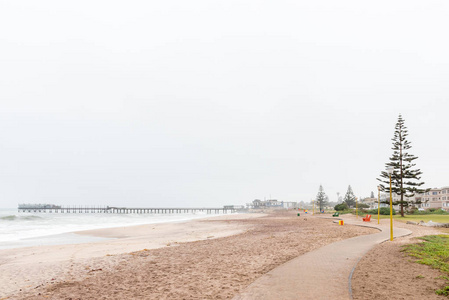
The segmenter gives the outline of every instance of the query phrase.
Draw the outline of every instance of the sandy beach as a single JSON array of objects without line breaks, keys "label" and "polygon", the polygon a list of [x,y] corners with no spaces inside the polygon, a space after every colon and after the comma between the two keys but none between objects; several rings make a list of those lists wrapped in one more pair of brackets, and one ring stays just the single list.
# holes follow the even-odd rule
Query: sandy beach
[{"label": "sandy beach", "polygon": [[218,218],[198,220],[180,223],[149,225],[88,231],[79,233],[91,235],[116,238],[111,240],[85,244],[37,247],[4,250],[0,251],[0,280],[2,284],[1,297],[9,299],[230,299],[256,279],[274,268],[295,257],[333,242],[359,235],[374,233],[375,229],[351,226],[338,226],[330,220],[307,217],[297,217],[294,211],[267,215],[253,214],[223,216]]},{"label": "sandy beach", "polygon": [[[115,255],[146,249],[154,249],[185,242],[195,241],[221,237],[240,233],[247,230],[246,226],[235,223],[230,224],[229,220],[249,219],[264,216],[263,214],[235,215],[225,215],[213,218],[216,222],[211,223],[194,221],[154,224],[100,229],[76,232],[81,235],[111,238],[106,241],[91,243],[68,245],[44,246],[0,250],[0,299],[18,291],[23,292],[44,285],[48,282],[54,282],[63,278],[76,278],[78,274],[83,273],[88,265],[99,266],[104,270],[111,269],[121,260]],[[20,298],[25,294],[21,293],[16,298]]]}]

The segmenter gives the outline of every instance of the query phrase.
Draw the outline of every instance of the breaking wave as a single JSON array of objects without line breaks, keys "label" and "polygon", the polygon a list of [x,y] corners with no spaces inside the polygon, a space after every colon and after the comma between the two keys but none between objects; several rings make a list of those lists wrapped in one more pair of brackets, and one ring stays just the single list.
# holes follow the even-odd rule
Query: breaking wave
[{"label": "breaking wave", "polygon": [[0,220],[5,221],[14,221],[31,220],[35,220],[42,219],[41,217],[32,215],[30,216],[21,216],[13,215],[10,215],[6,216],[0,217]]}]

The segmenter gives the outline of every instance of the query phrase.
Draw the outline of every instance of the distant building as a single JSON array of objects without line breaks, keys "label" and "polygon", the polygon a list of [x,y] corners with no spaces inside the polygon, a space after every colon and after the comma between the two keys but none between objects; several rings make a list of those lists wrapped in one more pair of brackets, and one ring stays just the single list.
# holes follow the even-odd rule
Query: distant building
[{"label": "distant building", "polygon": [[297,202],[280,202],[282,203],[282,207],[286,209],[296,208],[300,207],[299,206]]},{"label": "distant building", "polygon": [[271,200],[266,200],[265,202],[265,206],[268,207],[282,207],[282,202],[277,201],[279,200],[273,199],[269,199]]},{"label": "distant building", "polygon": [[286,209],[293,208],[297,208],[299,203],[295,202],[289,202],[279,201],[275,199],[271,199],[263,201],[258,199],[254,199],[251,204],[248,204],[248,206],[254,209],[271,208],[282,208]]},{"label": "distant building", "polygon": [[[439,188],[431,188],[428,192],[421,194],[416,194],[412,197],[404,197],[404,201],[421,201],[421,204],[415,204],[410,207],[426,209],[433,208],[437,209],[441,209],[449,211],[449,186]],[[377,198],[366,198],[368,202],[363,202],[369,205],[371,209],[377,208]],[[380,202],[388,202],[390,197],[388,193],[381,193],[381,197]],[[394,193],[392,195],[392,201],[395,202],[400,201],[400,196]],[[389,207],[389,205],[385,203],[381,203],[379,207]],[[401,206],[398,205],[394,205],[393,208],[399,210]]]},{"label": "distant building", "polygon": [[449,210],[449,187],[447,186],[440,188],[432,188],[427,192],[423,194],[417,194],[414,198],[421,201],[422,203],[418,205],[417,204],[418,208],[422,208],[426,209],[431,208],[440,208],[445,210]]},{"label": "distant building", "polygon": [[[377,198],[373,198],[369,197],[371,198],[365,198],[361,200],[361,203],[363,203],[369,206],[369,209],[377,209],[378,207],[378,200]],[[381,197],[380,202],[380,207],[387,207],[390,206],[382,202],[386,200],[386,198],[385,197]]]},{"label": "distant building", "polygon": [[262,200],[256,199],[254,200],[253,200],[252,204],[252,208],[256,208],[254,209],[265,207],[265,203]]}]

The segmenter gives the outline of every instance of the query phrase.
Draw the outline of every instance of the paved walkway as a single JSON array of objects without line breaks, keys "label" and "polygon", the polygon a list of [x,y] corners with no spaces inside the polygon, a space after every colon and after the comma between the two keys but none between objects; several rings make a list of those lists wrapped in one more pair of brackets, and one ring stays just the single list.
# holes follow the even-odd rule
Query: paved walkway
[{"label": "paved walkway", "polygon": [[[363,257],[366,252],[376,245],[384,241],[389,240],[390,236],[389,227],[377,225],[377,221],[363,224],[361,221],[345,221],[346,224],[363,225],[380,229],[381,232],[369,235],[360,236],[333,243],[295,258],[265,274],[245,289],[241,294],[234,297],[234,300],[251,299],[283,300],[294,299],[326,299],[352,299],[350,288],[350,279],[353,270],[359,260]],[[399,228],[394,228],[394,237],[399,237],[411,234],[410,230]]]}]

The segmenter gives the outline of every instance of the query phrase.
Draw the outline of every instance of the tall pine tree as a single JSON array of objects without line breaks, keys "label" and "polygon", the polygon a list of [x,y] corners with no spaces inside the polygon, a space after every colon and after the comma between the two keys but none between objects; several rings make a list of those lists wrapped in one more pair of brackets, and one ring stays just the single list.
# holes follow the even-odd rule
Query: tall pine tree
[{"label": "tall pine tree", "polygon": [[349,208],[350,207],[354,207],[356,203],[355,198],[356,198],[353,193],[351,186],[349,184],[348,189],[343,199],[343,202],[347,204]]},{"label": "tall pine tree", "polygon": [[[394,205],[400,205],[401,216],[404,217],[404,207],[421,203],[420,201],[405,200],[404,197],[408,198],[412,197],[416,194],[423,193],[429,190],[418,188],[425,183],[420,181],[422,173],[420,169],[413,168],[417,165],[413,162],[418,158],[408,152],[411,147],[411,143],[407,140],[408,132],[407,128],[404,124],[404,120],[400,113],[395,128],[394,137],[392,138],[393,144],[392,148],[393,152],[389,162],[384,165],[387,167],[393,167],[393,172],[391,176],[392,192],[400,196],[400,200],[394,203]],[[377,180],[381,182],[380,186],[382,191],[390,192],[390,180],[389,175],[386,171],[382,171],[380,176]]]},{"label": "tall pine tree", "polygon": [[320,185],[318,194],[317,195],[316,200],[318,207],[319,205],[320,211],[328,204],[328,197],[325,193],[323,188],[322,185]]}]

